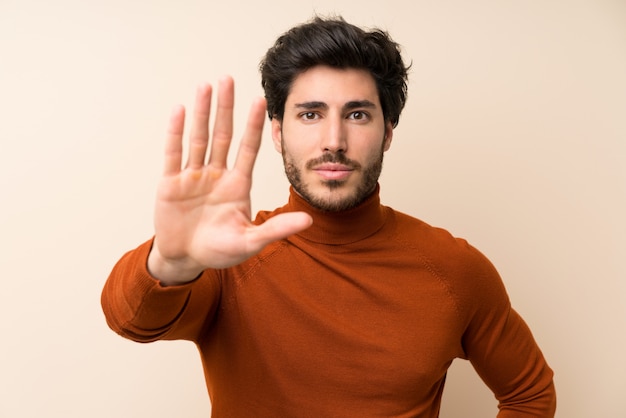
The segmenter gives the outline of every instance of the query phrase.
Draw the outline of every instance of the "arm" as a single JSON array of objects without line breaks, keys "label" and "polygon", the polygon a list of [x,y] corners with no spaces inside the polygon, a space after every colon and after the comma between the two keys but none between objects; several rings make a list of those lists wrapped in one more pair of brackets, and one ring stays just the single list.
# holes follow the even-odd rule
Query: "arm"
[{"label": "arm", "polygon": [[556,406],[556,396],[553,378],[553,372],[548,365],[528,326],[512,307],[502,281],[490,262],[480,255],[482,266],[474,270],[471,282],[474,286],[472,298],[477,301],[463,340],[464,347],[468,358],[481,378],[494,393],[499,402],[499,418],[539,417],[544,418],[554,417]]},{"label": "arm", "polygon": [[259,99],[253,103],[233,168],[228,169],[226,162],[231,142],[233,126],[234,85],[232,79],[225,78],[220,83],[214,129],[210,144],[208,123],[211,109],[212,87],[208,84],[198,89],[190,134],[188,159],[182,168],[185,108],[177,107],[172,114],[166,138],[164,172],[158,187],[155,208],[155,233],[154,240],[125,255],[116,265],[108,279],[102,294],[102,305],[109,325],[120,334],[137,341],[150,341],[162,338],[194,338],[215,309],[220,289],[216,269],[226,268],[240,263],[263,249],[267,244],[293,234],[309,226],[311,222],[310,216],[304,213],[287,213],[276,216],[259,225],[251,223],[250,189],[253,168],[260,144],[265,115],[265,100]]},{"label": "arm", "polygon": [[115,265],[103,289],[101,301],[104,314],[110,328],[122,336],[137,342],[150,342],[162,339],[183,339],[197,341],[204,329],[205,321],[211,319],[218,305],[220,294],[219,278],[211,271],[207,271],[197,280],[182,285],[165,287],[147,271],[146,264],[148,255],[154,241],[150,240],[124,255]]}]

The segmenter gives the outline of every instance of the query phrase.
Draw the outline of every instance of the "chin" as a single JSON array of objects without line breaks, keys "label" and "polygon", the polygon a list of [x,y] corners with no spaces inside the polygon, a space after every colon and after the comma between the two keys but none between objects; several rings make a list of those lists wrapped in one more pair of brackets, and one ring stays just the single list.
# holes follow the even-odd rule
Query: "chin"
[{"label": "chin", "polygon": [[314,191],[310,189],[306,188],[303,192],[299,191],[303,198],[309,202],[312,206],[320,210],[331,212],[336,212],[348,210],[357,206],[368,197],[371,192],[364,193],[358,188],[353,186],[351,187],[340,181],[333,180],[324,182],[321,186]]}]

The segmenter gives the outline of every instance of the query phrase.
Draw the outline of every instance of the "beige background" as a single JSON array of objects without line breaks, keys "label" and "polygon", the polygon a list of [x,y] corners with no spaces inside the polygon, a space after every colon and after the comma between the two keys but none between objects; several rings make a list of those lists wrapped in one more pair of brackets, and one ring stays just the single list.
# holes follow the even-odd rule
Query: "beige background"
[{"label": "beige background", "polygon": [[[191,103],[196,84],[230,73],[237,79],[238,121],[242,122],[252,98],[261,93],[256,64],[278,34],[294,24],[306,20],[315,12],[339,12],[356,24],[386,28],[404,47],[404,55],[414,63],[410,78],[410,97],[387,158],[381,183],[383,202],[468,239],[491,258],[503,276],[514,305],[528,321],[556,374],[559,397],[559,418],[626,417],[626,284],[626,203],[626,3],[622,0],[498,0],[390,1],[352,0],[296,1],[0,0],[0,267],[0,417],[208,417],[210,408],[195,347],[186,342],[140,345],[121,339],[107,329],[99,305],[100,290],[114,262],[126,251],[151,236],[153,192],[160,172],[163,131],[172,105]],[[458,361],[451,369],[441,417],[495,417],[495,402],[467,363]],[[274,152],[267,135],[257,168],[253,195],[255,210],[282,205],[287,195],[280,157]]]}]

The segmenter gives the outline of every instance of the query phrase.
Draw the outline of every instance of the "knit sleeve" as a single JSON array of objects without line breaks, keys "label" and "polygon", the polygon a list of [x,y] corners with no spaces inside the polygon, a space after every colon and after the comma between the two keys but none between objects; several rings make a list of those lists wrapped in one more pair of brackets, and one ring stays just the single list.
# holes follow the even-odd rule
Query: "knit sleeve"
[{"label": "knit sleeve", "polygon": [[469,248],[473,254],[471,264],[467,269],[465,299],[469,303],[467,327],[463,337],[463,344],[466,355],[481,378],[494,393],[499,403],[499,418],[540,417],[554,417],[556,405],[556,397],[553,379],[553,372],[548,365],[528,326],[516,311],[512,308],[502,280],[490,262],[476,250]]},{"label": "knit sleeve", "polygon": [[124,255],[115,265],[104,286],[101,297],[102,308],[107,322],[110,328],[124,337],[139,342],[150,342],[163,339],[169,340],[180,339],[197,341],[216,309],[220,295],[219,280],[215,277],[209,277],[208,271],[194,281],[184,285],[165,287],[147,271],[146,263],[152,244],[152,239]]}]

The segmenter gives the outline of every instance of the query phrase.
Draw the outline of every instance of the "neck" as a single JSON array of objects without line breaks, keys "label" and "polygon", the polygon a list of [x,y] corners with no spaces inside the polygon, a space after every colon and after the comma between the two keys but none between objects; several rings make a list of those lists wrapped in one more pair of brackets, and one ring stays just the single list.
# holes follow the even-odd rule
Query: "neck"
[{"label": "neck", "polygon": [[290,199],[284,210],[291,211],[305,211],[313,217],[313,225],[307,229],[298,234],[301,238],[319,243],[335,245],[345,244],[358,241],[371,235],[381,228],[385,220],[385,214],[384,207],[380,205],[379,187],[377,186],[370,196],[354,208],[342,211],[326,211],[315,208],[292,188],[290,188]]}]

